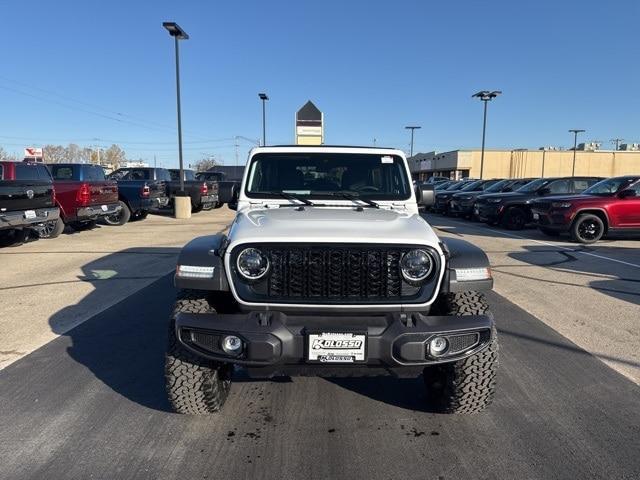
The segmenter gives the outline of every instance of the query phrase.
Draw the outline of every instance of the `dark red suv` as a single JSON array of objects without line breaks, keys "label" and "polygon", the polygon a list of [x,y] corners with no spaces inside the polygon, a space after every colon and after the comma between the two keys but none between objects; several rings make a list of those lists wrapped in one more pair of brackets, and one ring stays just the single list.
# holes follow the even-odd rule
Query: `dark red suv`
[{"label": "dark red suv", "polygon": [[534,221],[542,232],[551,236],[557,236],[563,232],[568,232],[573,240],[583,243],[594,243],[607,234],[635,234],[640,235],[640,175],[633,175],[611,178],[600,181],[578,195],[548,197],[534,201],[531,207]]}]

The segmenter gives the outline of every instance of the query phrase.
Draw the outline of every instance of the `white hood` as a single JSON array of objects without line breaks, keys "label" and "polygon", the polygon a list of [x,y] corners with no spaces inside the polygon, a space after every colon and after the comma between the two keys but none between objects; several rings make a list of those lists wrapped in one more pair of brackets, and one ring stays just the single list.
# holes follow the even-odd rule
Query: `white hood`
[{"label": "white hood", "polygon": [[385,209],[364,208],[360,211],[351,207],[313,207],[305,206],[303,210],[298,210],[294,207],[254,209],[238,212],[229,234],[231,249],[235,244],[284,242],[299,243],[361,243],[429,245],[437,249],[440,253],[439,240],[427,222],[417,214],[404,211],[397,211]]}]

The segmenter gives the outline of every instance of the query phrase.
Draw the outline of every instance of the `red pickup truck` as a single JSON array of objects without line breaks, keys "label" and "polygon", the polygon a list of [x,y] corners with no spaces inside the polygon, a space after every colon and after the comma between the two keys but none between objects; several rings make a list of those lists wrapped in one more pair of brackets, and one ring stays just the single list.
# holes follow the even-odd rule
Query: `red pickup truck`
[{"label": "red pickup truck", "polygon": [[60,216],[64,223],[78,230],[89,228],[95,225],[96,219],[116,214],[120,211],[122,207],[119,202],[117,182],[106,179],[103,169],[97,165],[83,164],[61,163],[47,165],[53,177],[57,203],[60,208]]},{"label": "red pickup truck", "polygon": [[594,243],[605,235],[614,235],[627,234],[640,235],[640,175],[631,175],[606,179],[595,184],[578,195],[545,197],[534,201],[531,206],[534,221],[542,232],[551,236],[557,236],[564,232],[568,232],[573,240],[582,243]]}]

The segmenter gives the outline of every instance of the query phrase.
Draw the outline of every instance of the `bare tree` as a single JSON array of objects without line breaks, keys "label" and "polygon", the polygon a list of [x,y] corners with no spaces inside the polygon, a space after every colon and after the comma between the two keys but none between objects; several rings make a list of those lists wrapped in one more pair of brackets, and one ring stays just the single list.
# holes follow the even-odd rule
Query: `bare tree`
[{"label": "bare tree", "polygon": [[1,147],[0,148],[0,161],[19,161],[19,160],[18,156],[14,154],[10,154]]},{"label": "bare tree", "polygon": [[102,152],[100,156],[100,163],[103,165],[109,165],[116,169],[118,168],[120,164],[126,162],[126,155],[123,149],[117,145],[113,144],[107,149]]},{"label": "bare tree", "polygon": [[194,167],[197,172],[206,171],[212,168],[217,166],[219,164],[211,157],[209,158],[205,158],[195,162]]},{"label": "bare tree", "polygon": [[63,146],[57,145],[45,145],[43,148],[43,158],[46,163],[63,163],[67,161],[67,157],[66,150]]}]

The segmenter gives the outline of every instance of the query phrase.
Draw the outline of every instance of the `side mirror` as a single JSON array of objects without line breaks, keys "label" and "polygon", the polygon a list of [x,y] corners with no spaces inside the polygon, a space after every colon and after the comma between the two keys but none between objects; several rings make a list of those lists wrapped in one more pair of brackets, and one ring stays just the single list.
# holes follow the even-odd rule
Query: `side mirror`
[{"label": "side mirror", "polygon": [[539,196],[543,196],[547,195],[552,192],[551,191],[550,188],[546,187],[541,189],[537,192]]},{"label": "side mirror", "polygon": [[435,190],[433,184],[420,184],[416,186],[416,200],[419,206],[428,207],[432,206],[435,202]]},{"label": "side mirror", "polygon": [[632,197],[636,197],[637,195],[635,191],[636,190],[629,189],[625,189],[618,193],[618,197],[621,199],[629,198]]}]

